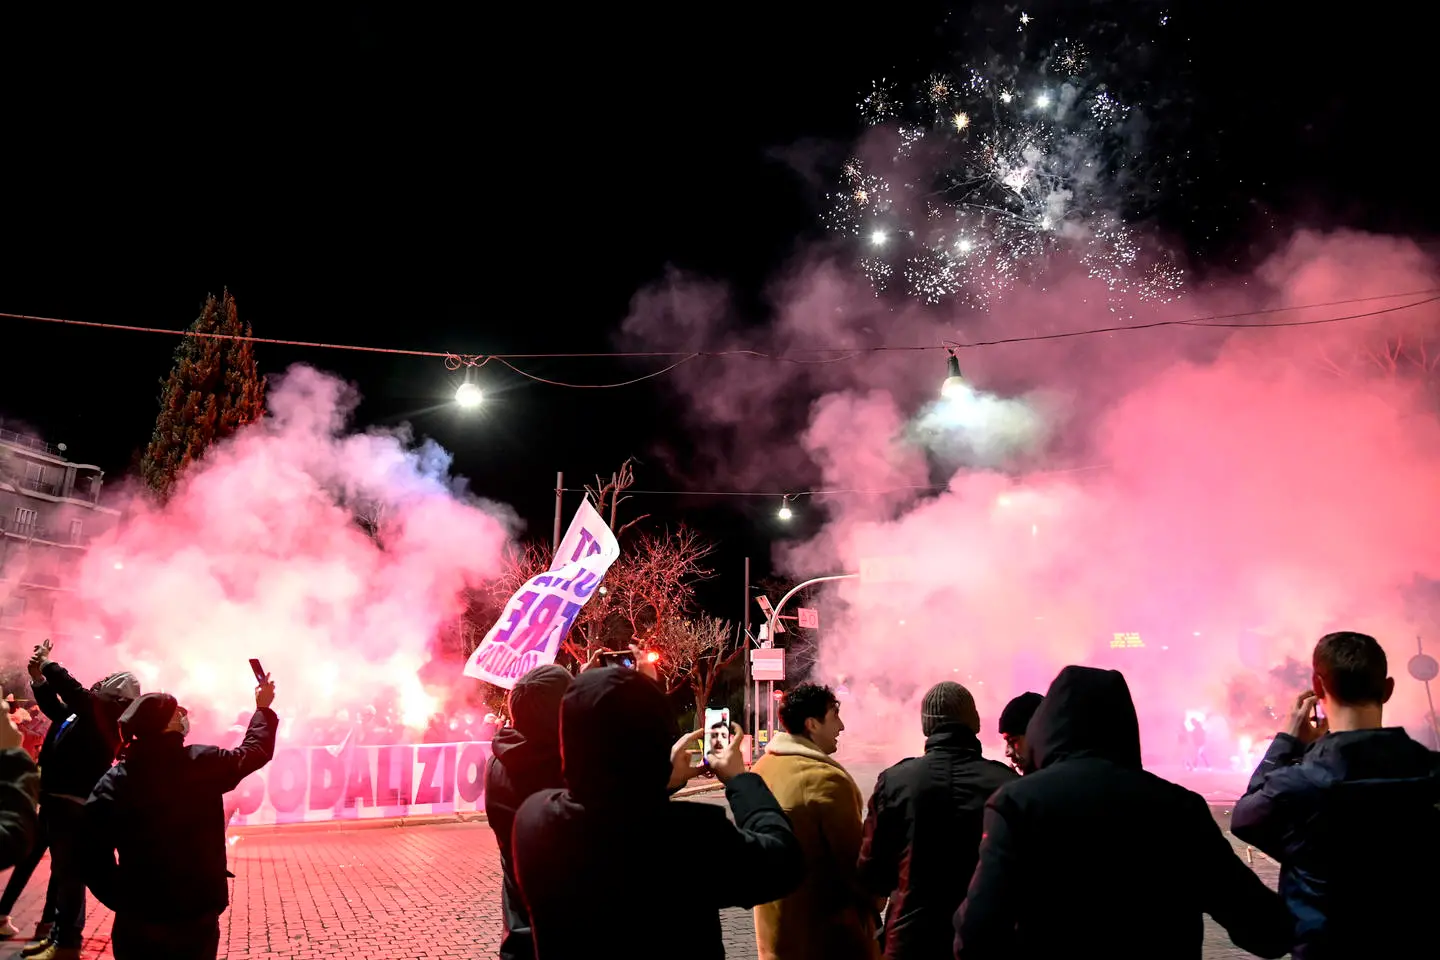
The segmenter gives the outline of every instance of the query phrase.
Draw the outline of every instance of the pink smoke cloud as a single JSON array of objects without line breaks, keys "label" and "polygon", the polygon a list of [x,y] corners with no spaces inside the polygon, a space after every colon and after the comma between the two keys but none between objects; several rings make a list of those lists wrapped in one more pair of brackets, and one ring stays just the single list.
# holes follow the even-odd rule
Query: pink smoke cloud
[{"label": "pink smoke cloud", "polygon": [[[861,569],[879,558],[902,562],[904,572],[887,583],[843,581],[823,604],[818,675],[831,683],[846,678],[852,741],[874,741],[896,757],[919,747],[914,699],[938,679],[958,679],[973,685],[990,738],[1005,700],[1027,689],[1044,689],[1058,668],[1073,661],[1125,670],[1140,706],[1151,762],[1177,766],[1193,748],[1181,738],[1186,716],[1203,717],[1213,765],[1246,769],[1278,713],[1307,679],[1311,646],[1328,629],[1372,632],[1386,647],[1398,688],[1389,716],[1427,739],[1425,689],[1404,673],[1420,633],[1440,655],[1433,624],[1409,599],[1416,579],[1440,580],[1440,429],[1436,401],[1440,310],[1429,304],[1344,322],[1268,330],[1187,326],[960,350],[973,394],[953,403],[937,398],[945,355],[935,352],[868,353],[850,361],[776,368],[754,360],[690,366],[678,385],[697,428],[715,435],[726,459],[719,480],[791,490],[813,486],[892,491],[884,496],[815,498],[825,521],[813,540],[780,546],[776,559],[795,579]],[[787,349],[974,341],[1427,290],[1437,287],[1435,264],[1407,240],[1354,234],[1303,234],[1251,274],[1197,283],[1187,301],[1123,317],[1080,275],[1016,294],[986,313],[888,307],[868,296],[863,283],[827,262],[798,265],[776,288],[769,330],[729,331],[711,288],[702,322],[685,325],[690,343]],[[653,347],[665,341],[661,316],[682,314],[690,282],[638,297],[625,336]],[[1302,321],[1394,307],[1402,298],[1224,322]],[[784,442],[798,420],[803,443]],[[938,494],[903,488],[938,482]]]},{"label": "pink smoke cloud", "polygon": [[[75,575],[73,601],[57,610],[56,629],[87,640],[56,648],[55,655],[86,682],[112,670],[133,669],[147,690],[163,689],[228,720],[251,704],[252,680],[246,660],[256,656],[278,682],[277,709],[286,720],[331,714],[393,694],[406,727],[422,727],[448,691],[422,685],[420,675],[441,631],[461,612],[463,589],[497,573],[515,521],[508,509],[473,498],[448,473],[450,456],[429,440],[415,444],[406,431],[346,432],[358,397],[347,384],[313,369],[299,365],[271,383],[268,417],[207,452],[164,508],[136,495],[113,533],[92,546]],[[356,522],[357,511],[378,520],[378,544]]]}]

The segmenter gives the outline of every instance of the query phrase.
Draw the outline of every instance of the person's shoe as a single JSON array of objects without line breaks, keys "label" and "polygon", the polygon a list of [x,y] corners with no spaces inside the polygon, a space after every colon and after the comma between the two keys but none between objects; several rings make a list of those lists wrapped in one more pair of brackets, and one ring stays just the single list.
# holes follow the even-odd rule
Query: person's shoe
[{"label": "person's shoe", "polygon": [[32,960],[39,955],[49,950],[54,944],[47,935],[45,938],[39,940],[35,943],[28,946],[21,950],[20,956]]},{"label": "person's shoe", "polygon": [[46,941],[50,940],[54,925],[53,922],[38,922],[31,940],[36,941]]},{"label": "person's shoe", "polygon": [[77,947],[62,947],[57,944],[50,943],[45,950],[37,954],[32,955],[32,960],[80,960],[81,949]]},{"label": "person's shoe", "polygon": [[7,915],[0,918],[0,940],[8,940],[18,935],[19,931],[11,922],[11,918]]}]

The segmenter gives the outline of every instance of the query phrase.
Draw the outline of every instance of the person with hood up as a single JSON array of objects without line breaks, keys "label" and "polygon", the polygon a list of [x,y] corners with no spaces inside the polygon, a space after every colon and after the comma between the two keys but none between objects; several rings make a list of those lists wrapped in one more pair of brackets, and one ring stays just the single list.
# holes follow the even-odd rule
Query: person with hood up
[{"label": "person with hood up", "polygon": [[1001,712],[998,731],[1004,740],[1006,758],[1017,773],[1024,774],[1031,772],[1033,768],[1028,753],[1026,733],[1030,721],[1043,701],[1043,696],[1035,692],[1026,692],[1009,701]]},{"label": "person with hood up", "polygon": [[536,960],[569,960],[610,951],[629,960],[724,959],[719,910],[731,906],[746,907],[781,896],[801,883],[805,863],[787,818],[760,778],[745,771],[740,730],[723,752],[706,759],[725,789],[734,823],[719,805],[669,800],[669,792],[693,777],[689,749],[704,733],[697,729],[674,741],[674,715],[661,686],[637,671],[617,666],[585,670],[571,685],[561,704],[560,737],[565,789],[540,791],[524,801],[515,817],[512,854],[516,879],[530,920]]},{"label": "person with hood up", "polygon": [[[41,750],[38,766],[41,772],[40,820],[43,839],[51,854],[51,874],[41,923],[53,921],[40,940],[23,954],[35,960],[75,960],[79,957],[85,918],[85,881],[81,847],[84,805],[93,787],[114,761],[119,745],[118,719],[140,692],[140,682],[129,672],[114,673],[86,688],[60,664],[49,660],[52,645],[48,639],[36,647],[29,664],[35,700],[52,724]],[[17,872],[16,879],[22,888],[30,875]],[[6,904],[14,904],[7,887]]]},{"label": "person with hood up", "polygon": [[512,851],[512,832],[517,810],[528,797],[542,790],[563,788],[559,730],[561,702],[574,677],[563,667],[551,664],[537,667],[520,677],[508,696],[507,711],[513,724],[496,732],[492,742],[492,754],[486,770],[484,799],[487,821],[494,832],[500,852],[503,875],[501,910],[506,932],[499,951],[502,960],[529,960],[535,953],[528,920],[516,882]]},{"label": "person with hood up", "polygon": [[279,719],[271,708],[275,687],[268,676],[255,689],[255,712],[240,747],[233,749],[183,743],[188,731],[188,712],[168,693],[152,693],[138,698],[119,721],[125,744],[120,762],[101,778],[85,806],[87,876],[92,893],[115,913],[111,942],[116,960],[165,957],[169,960],[215,960],[219,947],[219,916],[228,906],[228,878],[223,797],[249,775],[265,766],[273,756]]},{"label": "person with hood up", "polygon": [[987,803],[978,865],[954,923],[956,960],[1018,959],[1089,955],[1116,960],[1201,958],[1204,913],[1208,913],[1240,948],[1263,957],[1280,958],[1289,950],[1292,926],[1283,902],[1241,861],[1200,796],[1142,769],[1137,716],[1125,678],[1117,671],[1067,665],[1056,677],[1028,727],[1027,739],[1036,770],[1002,787]]},{"label": "person with hood up", "polygon": [[774,793],[792,823],[806,859],[805,883],[785,897],[761,904],[754,910],[758,952],[761,960],[868,960],[879,955],[875,929],[883,899],[870,895],[860,883],[858,871],[865,800],[847,770],[833,758],[844,725],[839,713],[840,702],[831,688],[806,681],[787,691],[778,711],[786,732],[776,735],[754,768]]},{"label": "person with hood up", "polygon": [[1232,813],[1231,832],[1281,863],[1280,888],[1296,921],[1295,960],[1435,955],[1436,937],[1432,915],[1440,901],[1440,877],[1435,866],[1440,847],[1440,756],[1409,737],[1404,728],[1383,726],[1383,709],[1395,689],[1384,650],[1372,636],[1341,631],[1324,636],[1314,648],[1312,689],[1298,695],[1286,729],[1277,735]]},{"label": "person with hood up", "polygon": [[921,728],[926,737],[923,756],[903,760],[880,774],[870,801],[859,857],[860,883],[873,898],[889,898],[883,941],[884,956],[890,960],[915,960],[950,956],[953,940],[953,916],[965,894],[978,855],[985,803],[996,790],[1017,777],[1005,764],[983,758],[978,737],[980,719],[972,694],[959,683],[944,681],[930,688],[921,701]]}]

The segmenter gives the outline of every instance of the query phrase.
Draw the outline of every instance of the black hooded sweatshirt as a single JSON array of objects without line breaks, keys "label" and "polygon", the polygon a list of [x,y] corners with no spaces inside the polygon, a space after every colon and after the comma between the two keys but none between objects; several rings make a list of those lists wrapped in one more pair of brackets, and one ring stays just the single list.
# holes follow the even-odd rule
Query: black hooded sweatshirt
[{"label": "black hooded sweatshirt", "polygon": [[672,960],[676,957],[724,960],[718,910],[731,906],[748,907],[780,898],[800,886],[805,860],[787,818],[760,777],[744,772],[725,784],[734,824],[718,805],[669,800],[670,750],[676,737],[671,709],[658,685],[634,671],[616,667],[587,670],[576,679],[562,701],[560,733],[566,789],[541,791],[523,802],[512,832],[515,873],[530,916],[537,960],[563,960],[614,953],[635,960]]},{"label": "black hooded sweatshirt", "polygon": [[515,879],[512,851],[512,830],[517,811],[526,798],[542,790],[563,787],[559,733],[561,702],[574,677],[562,667],[553,664],[535,668],[518,680],[508,699],[513,726],[497,731],[492,742],[492,756],[486,770],[484,802],[488,822],[496,837],[503,872],[502,911],[506,934],[499,951],[502,960],[529,960],[534,954],[529,924]]},{"label": "black hooded sweatshirt", "polygon": [[1033,958],[1090,955],[1116,960],[1202,957],[1203,913],[1210,914],[1243,950],[1274,959],[1289,949],[1292,925],[1283,903],[1238,857],[1199,795],[1142,770],[1137,717],[1126,682],[1119,672],[1071,665],[1060,671],[1026,731],[1037,771],[1002,787],[988,802],[978,865],[956,919],[955,956],[961,960]]}]

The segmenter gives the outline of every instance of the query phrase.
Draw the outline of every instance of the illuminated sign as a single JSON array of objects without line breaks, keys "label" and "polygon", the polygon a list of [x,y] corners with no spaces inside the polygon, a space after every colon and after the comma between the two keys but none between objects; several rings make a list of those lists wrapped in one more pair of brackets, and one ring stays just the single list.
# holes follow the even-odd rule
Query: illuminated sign
[{"label": "illuminated sign", "polygon": [[1110,645],[1112,649],[1143,648],[1145,645],[1138,632],[1130,632],[1126,633],[1114,633]]}]

